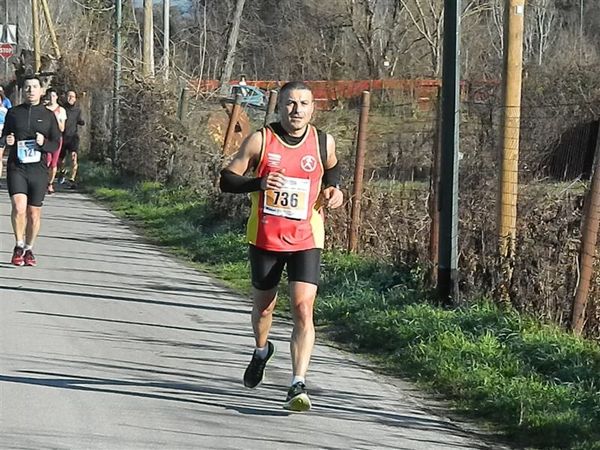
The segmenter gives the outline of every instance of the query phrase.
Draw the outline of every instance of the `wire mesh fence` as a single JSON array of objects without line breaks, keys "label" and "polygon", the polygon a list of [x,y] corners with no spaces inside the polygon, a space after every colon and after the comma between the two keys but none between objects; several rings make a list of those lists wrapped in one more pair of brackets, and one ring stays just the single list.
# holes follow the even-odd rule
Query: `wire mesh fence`
[{"label": "wire mesh fence", "polygon": [[[498,96],[492,96],[483,102],[467,102],[463,105],[460,137],[459,242],[459,286],[463,298],[496,297],[499,286],[508,279],[507,290],[513,307],[564,326],[570,323],[574,296],[580,279],[581,231],[585,196],[588,191],[598,129],[593,109],[574,104],[525,105],[522,111],[519,142],[501,139],[503,112]],[[418,265],[426,271],[433,271],[431,203],[434,184],[431,177],[440,126],[437,104],[425,108],[412,102],[387,102],[379,105],[375,102],[369,116],[368,147],[365,168],[365,187],[360,226],[359,249],[363,253],[375,256],[387,255],[399,264]],[[358,105],[352,105],[345,111],[320,112],[317,123],[336,137],[346,185],[351,186]],[[503,208],[515,227],[514,253],[510,258],[510,275],[498,255],[500,204],[513,196],[517,209]],[[349,207],[342,211],[330,213],[328,245],[342,249],[347,239],[349,212]],[[600,274],[596,262],[587,309],[586,331],[591,335],[600,336],[598,289]],[[501,186],[502,157],[504,146],[519,143],[518,161],[514,161],[517,172],[508,174]]]},{"label": "wire mesh fence", "polygon": [[[484,93],[478,92],[464,100],[461,112],[459,178],[458,281],[462,298],[497,297],[498,286],[508,279],[506,288],[513,306],[543,319],[566,326],[571,320],[573,300],[580,280],[582,240],[582,223],[596,149],[600,102],[549,102],[524,96],[518,141],[502,140],[501,132],[504,111],[497,91],[489,87]],[[357,250],[363,254],[389,259],[397,264],[420,269],[434,282],[437,232],[432,217],[436,209],[433,170],[439,150],[440,120],[435,93],[423,101],[397,92],[372,92]],[[216,179],[223,160],[222,148],[228,115],[217,102],[198,98],[190,99],[189,112],[177,122],[177,96],[135,91],[124,111],[125,140],[123,166],[127,170],[143,167],[146,172],[138,175],[194,186],[206,193],[214,189],[214,209],[241,223],[248,210],[243,197],[216,196]],[[346,250],[349,236],[354,169],[360,102],[350,101],[331,110],[317,110],[314,123],[334,137],[342,170],[342,184],[346,193],[344,208],[327,212],[327,246]],[[498,254],[499,205],[502,201],[502,188],[518,200],[512,218],[515,226],[514,253],[511,257],[509,275]],[[585,333],[600,337],[600,266],[592,254],[592,280],[586,312]],[[501,176],[503,147],[519,143],[518,171],[501,187]],[[252,131],[262,126],[265,112],[245,105],[246,129]],[[170,111],[167,121],[154,111]],[[211,115],[223,116],[211,124]],[[149,118],[144,124],[139,124],[139,117]],[[125,164],[134,157],[137,164]]]}]

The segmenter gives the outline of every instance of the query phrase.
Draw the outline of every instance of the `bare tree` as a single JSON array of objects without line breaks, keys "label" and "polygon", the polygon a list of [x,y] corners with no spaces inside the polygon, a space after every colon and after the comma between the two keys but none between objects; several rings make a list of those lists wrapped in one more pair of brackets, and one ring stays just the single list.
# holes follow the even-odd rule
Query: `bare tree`
[{"label": "bare tree", "polygon": [[220,78],[220,93],[223,95],[227,94],[229,89],[228,84],[231,78],[235,61],[234,59],[236,52],[240,27],[245,0],[237,0],[234,14],[228,38],[227,50]]},{"label": "bare tree", "polygon": [[[439,0],[399,0],[404,7],[410,19],[416,30],[418,37],[417,39],[425,43],[425,47],[430,60],[430,75],[436,77],[441,76],[442,60],[443,28],[443,19],[444,11],[443,2]],[[489,5],[485,2],[478,0],[469,0],[463,2],[462,20],[489,10]]]},{"label": "bare tree", "polygon": [[380,78],[384,71],[383,61],[394,60],[394,66],[402,52],[401,47],[407,30],[403,15],[404,3],[393,0],[346,0],[346,11],[352,32],[360,48],[366,59],[368,73],[371,78]]},{"label": "bare tree", "polygon": [[497,55],[498,59],[502,59],[504,46],[504,34],[503,30],[504,16],[504,4],[503,0],[490,0],[490,12],[486,21],[488,30],[490,37],[490,43]]},{"label": "bare tree", "polygon": [[556,40],[558,33],[556,29],[558,24],[558,13],[555,4],[556,0],[536,0],[536,2],[526,5],[526,24],[524,42],[526,55],[535,60],[538,65],[542,65],[546,52]]}]

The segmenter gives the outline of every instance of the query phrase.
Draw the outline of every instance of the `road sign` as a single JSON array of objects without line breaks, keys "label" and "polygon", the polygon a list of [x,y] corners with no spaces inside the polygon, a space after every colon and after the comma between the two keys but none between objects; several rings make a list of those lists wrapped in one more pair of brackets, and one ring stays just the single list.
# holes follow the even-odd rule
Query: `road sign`
[{"label": "road sign", "polygon": [[7,59],[13,56],[14,52],[13,45],[9,43],[0,43],[0,58]]}]

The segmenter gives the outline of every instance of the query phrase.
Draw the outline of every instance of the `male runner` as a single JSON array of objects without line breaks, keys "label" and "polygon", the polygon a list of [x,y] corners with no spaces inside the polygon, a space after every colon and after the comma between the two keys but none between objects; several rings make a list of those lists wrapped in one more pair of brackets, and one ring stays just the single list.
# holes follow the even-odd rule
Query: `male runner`
[{"label": "male runner", "polygon": [[[58,95],[55,89],[51,88],[46,91],[46,97],[48,101],[46,107],[53,112],[56,118],[60,132],[63,133],[65,129],[65,124],[67,117],[65,109],[58,104]],[[58,149],[54,152],[47,154],[47,163],[50,170],[50,175],[48,185],[48,194],[54,193],[54,183],[58,169],[58,165],[62,144],[62,136],[61,136]]]},{"label": "male runner", "polygon": [[[8,110],[4,105],[3,101],[5,97],[3,91],[0,91],[0,100],[3,102],[0,102],[0,135],[4,126],[6,114],[7,114]],[[2,176],[3,170],[4,143],[0,143],[0,177]]]},{"label": "male runner", "polygon": [[[300,82],[291,82],[282,86],[279,98],[280,122],[274,123],[250,135],[244,142],[231,162],[221,173],[220,185],[223,192],[251,193],[252,207],[247,229],[253,289],[252,323],[256,346],[251,361],[244,374],[245,387],[256,388],[263,379],[266,364],[274,354],[274,345],[268,339],[282,271],[287,265],[292,314],[294,324],[290,345],[293,373],[284,408],[294,411],[307,411],[312,405],[307,393],[305,378],[315,340],[313,309],[320,273],[320,259],[324,241],[323,207],[336,208],[343,203],[343,193],[338,189],[340,172],[333,138],[310,124],[314,108],[314,97],[308,86]],[[251,171],[253,176],[244,176]]]},{"label": "male runner", "polygon": [[13,108],[12,107],[12,103],[11,101],[5,93],[4,89],[1,85],[0,87],[0,94],[2,94],[2,105],[7,109]]},{"label": "male runner", "polygon": [[[65,106],[67,116],[64,133],[60,159],[63,167],[65,157],[69,154],[71,161],[71,172],[69,180],[74,188],[78,167],[78,159],[79,143],[78,126],[85,126],[85,121],[83,120],[81,110],[77,104],[77,94],[72,90],[67,92],[67,103]],[[64,167],[63,169],[63,179],[64,177]]]},{"label": "male runner", "polygon": [[32,249],[40,228],[41,209],[47,188],[48,178],[48,170],[43,153],[50,153],[58,149],[60,134],[55,116],[41,102],[42,90],[39,78],[31,76],[24,81],[23,89],[25,96],[25,102],[8,110],[2,136],[8,149],[7,182],[12,206],[11,219],[16,242],[11,262],[18,266],[26,265],[35,267],[36,261]]}]

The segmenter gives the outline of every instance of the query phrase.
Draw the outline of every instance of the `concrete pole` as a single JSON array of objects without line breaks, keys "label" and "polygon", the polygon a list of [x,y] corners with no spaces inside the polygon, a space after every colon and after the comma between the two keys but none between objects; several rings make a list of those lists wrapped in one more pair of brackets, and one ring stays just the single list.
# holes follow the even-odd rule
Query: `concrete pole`
[{"label": "concrete pole", "polygon": [[442,74],[443,78],[442,87],[442,116],[440,169],[439,204],[440,210],[439,253],[437,287],[438,297],[443,304],[454,304],[459,301],[458,284],[458,208],[459,144],[460,106],[460,28],[461,0],[445,0],[444,19],[443,63]]},{"label": "concrete pole", "polygon": [[114,50],[115,54],[114,59],[113,102],[112,135],[112,162],[114,167],[118,156],[119,140],[120,116],[120,99],[121,77],[121,69],[122,47],[121,39],[122,21],[122,0],[116,0],[114,33]]}]

